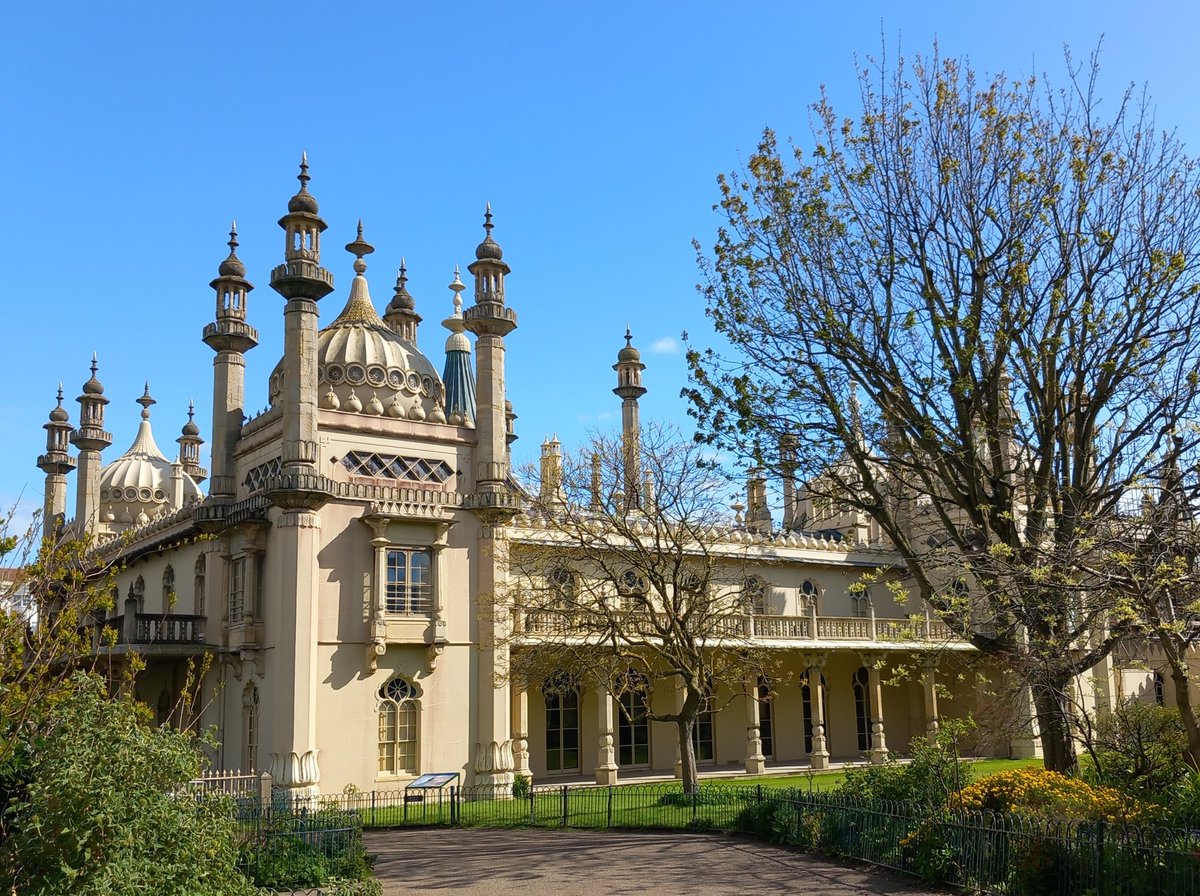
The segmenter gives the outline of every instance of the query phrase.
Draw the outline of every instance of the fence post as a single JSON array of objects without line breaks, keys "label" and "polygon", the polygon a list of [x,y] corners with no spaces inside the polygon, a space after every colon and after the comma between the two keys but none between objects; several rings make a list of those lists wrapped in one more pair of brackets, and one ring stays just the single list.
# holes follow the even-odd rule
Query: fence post
[{"label": "fence post", "polygon": [[1101,819],[1095,824],[1095,868],[1094,872],[1095,890],[1097,896],[1103,896],[1105,889],[1104,858],[1105,820]]},{"label": "fence post", "polygon": [[529,818],[531,824],[535,823],[535,797],[534,788],[531,786],[529,790]]},{"label": "fence post", "polygon": [[763,802],[763,789],[761,783],[756,786],[756,800],[759,805]]},{"label": "fence post", "polygon": [[270,810],[272,803],[273,780],[270,772],[264,771],[260,777],[259,800],[259,809],[260,815]]},{"label": "fence post", "polygon": [[607,802],[607,827],[611,829],[613,821],[613,801],[614,789],[611,785],[608,787]]},{"label": "fence post", "polygon": [[454,785],[450,785],[450,823],[452,826],[456,824],[457,818],[456,806],[457,802],[457,787]]},{"label": "fence post", "polygon": [[376,823],[376,792],[373,788],[371,792],[371,824],[373,828]]},{"label": "fence post", "polygon": [[691,818],[694,823],[697,816],[697,809],[699,793],[699,788],[698,786],[691,792]]},{"label": "fence post", "polygon": [[568,805],[569,795],[568,797],[569,789],[567,785],[562,785],[562,827],[567,827],[568,823],[569,803]]}]

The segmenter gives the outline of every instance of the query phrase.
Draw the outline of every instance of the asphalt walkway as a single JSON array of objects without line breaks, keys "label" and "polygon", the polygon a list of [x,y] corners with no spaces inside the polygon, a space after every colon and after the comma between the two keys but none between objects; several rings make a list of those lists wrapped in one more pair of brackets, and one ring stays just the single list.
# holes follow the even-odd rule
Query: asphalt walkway
[{"label": "asphalt walkway", "polygon": [[385,896],[441,891],[472,896],[497,896],[510,893],[566,896],[618,896],[622,894],[660,894],[664,896],[741,896],[745,894],[786,893],[819,896],[880,896],[898,894],[929,896],[938,893],[900,876],[815,858],[751,839],[713,834],[510,829],[412,828],[389,831],[365,832],[366,848],[379,856],[375,871],[384,885]]}]

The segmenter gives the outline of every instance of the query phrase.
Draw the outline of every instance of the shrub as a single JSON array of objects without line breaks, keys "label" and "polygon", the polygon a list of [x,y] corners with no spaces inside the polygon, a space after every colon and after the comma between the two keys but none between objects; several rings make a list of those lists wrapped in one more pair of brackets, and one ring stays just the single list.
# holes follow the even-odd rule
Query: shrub
[{"label": "shrub", "polygon": [[955,747],[957,740],[971,723],[949,723],[940,731],[936,744],[923,737],[914,738],[910,745],[911,761],[903,763],[893,759],[882,765],[852,769],[846,773],[845,781],[836,788],[836,792],[861,799],[916,803],[936,807],[943,806],[954,792],[971,781],[970,769],[960,761]]},{"label": "shrub", "polygon": [[733,830],[754,835],[762,839],[777,843],[790,842],[794,812],[790,803],[777,797],[769,797],[761,801],[747,804],[734,818],[732,825]]},{"label": "shrub", "polygon": [[325,809],[315,813],[277,813],[259,829],[256,836],[243,847],[243,864],[254,883],[260,886],[288,889],[321,886],[330,879],[361,880],[370,876],[375,857],[366,852],[362,841],[361,820],[356,813]]},{"label": "shrub", "polygon": [[1187,747],[1187,735],[1178,709],[1135,700],[1125,700],[1113,710],[1099,714],[1093,734],[1094,765],[1087,770],[1087,777],[1094,782],[1115,787],[1142,798],[1164,800],[1189,772],[1183,760]]},{"label": "shrub", "polygon": [[237,869],[236,828],[229,801],[199,798],[185,786],[200,770],[200,756],[195,738],[164,727],[152,728],[144,723],[131,697],[108,698],[102,679],[77,675],[73,692],[50,710],[45,733],[31,752],[27,787],[15,804],[11,834],[1,847],[14,878],[3,886],[33,896],[64,893],[113,896],[153,893],[159,896],[248,894],[250,886]]},{"label": "shrub", "polygon": [[1071,778],[1056,772],[1033,768],[1022,768],[989,775],[964,788],[960,795],[962,808],[1062,820],[1123,822],[1140,820],[1146,809],[1129,796],[1113,788],[1091,785],[1079,778]]}]

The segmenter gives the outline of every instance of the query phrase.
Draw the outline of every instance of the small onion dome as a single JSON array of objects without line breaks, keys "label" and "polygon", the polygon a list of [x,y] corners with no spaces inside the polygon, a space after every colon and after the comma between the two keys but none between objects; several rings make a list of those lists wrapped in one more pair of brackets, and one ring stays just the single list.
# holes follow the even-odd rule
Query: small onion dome
[{"label": "small onion dome", "polygon": [[200,428],[194,421],[194,403],[189,402],[188,420],[182,428],[181,432],[182,436],[189,437],[200,436]]},{"label": "small onion dome", "polygon": [[492,222],[492,214],[489,201],[486,207],[484,228],[486,232],[485,239],[476,247],[476,259],[481,260],[502,260],[503,254],[501,247],[493,238],[491,232],[494,226]]},{"label": "small onion dome", "polygon": [[84,395],[103,395],[104,391],[103,387],[97,378],[98,364],[96,355],[94,352],[91,367],[91,377],[82,387]]},{"label": "small onion dome", "polygon": [[640,361],[640,351],[632,346],[631,341],[632,339],[630,330],[628,326],[625,334],[626,346],[618,352],[618,362],[636,362]]},{"label": "small onion dome", "polygon": [[405,262],[402,257],[394,290],[394,295],[386,310],[389,314],[395,311],[412,311],[415,307],[415,301],[406,288],[407,279]]},{"label": "small onion dome", "polygon": [[59,423],[68,422],[69,415],[66,409],[62,407],[63,395],[63,390],[60,382],[57,394],[57,406],[50,412],[49,419],[52,422]]},{"label": "small onion dome", "polygon": [[219,275],[223,277],[233,277],[244,278],[246,274],[246,267],[236,254],[236,249],[239,244],[237,238],[236,220],[231,223],[230,239],[228,243],[230,250],[230,254],[219,266]]},{"label": "small onion dome", "polygon": [[288,204],[288,211],[292,213],[309,213],[314,215],[318,213],[318,205],[316,199],[307,191],[307,185],[310,178],[308,171],[307,155],[305,151],[302,155],[302,161],[300,167],[300,173],[297,177],[301,184],[299,192],[291,198]]}]

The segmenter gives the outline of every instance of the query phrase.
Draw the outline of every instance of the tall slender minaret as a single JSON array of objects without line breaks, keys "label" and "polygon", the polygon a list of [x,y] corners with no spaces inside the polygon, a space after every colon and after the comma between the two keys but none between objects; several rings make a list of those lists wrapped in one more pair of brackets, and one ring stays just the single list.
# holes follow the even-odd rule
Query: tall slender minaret
[{"label": "tall slender minaret", "polygon": [[463,318],[461,293],[465,288],[456,265],[453,280],[449,287],[453,294],[453,313],[441,323],[450,333],[445,345],[446,359],[443,374],[443,382],[445,386],[445,410],[449,424],[473,427],[476,415],[476,387],[474,373],[471,363],[471,348],[469,339],[465,334],[466,327]]},{"label": "tall slender minaret", "polygon": [[[282,512],[276,517],[274,537],[279,573],[275,590],[279,603],[268,608],[278,618],[277,650],[265,659],[268,678],[290,684],[272,705],[270,756],[273,781],[294,799],[310,799],[319,794],[316,693],[318,688],[317,617],[320,583],[318,555],[321,545],[321,520],[318,510],[330,498],[329,483],[317,468],[318,444],[318,301],[333,290],[333,274],[320,266],[320,235],[328,225],[319,217],[317,201],[308,191],[307,156],[302,157],[299,192],[289,201],[287,214],[278,222],[286,234],[285,261],[271,272],[271,287],[286,299],[282,395],[279,400],[282,417],[282,471],[268,480],[263,492]],[[361,258],[370,248],[360,239],[347,247],[357,255],[356,270],[362,263]]]},{"label": "tall slender minaret", "polygon": [[[218,506],[232,502],[236,492],[234,452],[244,418],[245,353],[259,344],[257,331],[246,323],[247,295],[255,287],[245,278],[246,268],[235,253],[238,246],[236,222],[232,222],[229,243],[230,255],[220,264],[217,278],[210,283],[216,294],[216,320],[204,327],[203,341],[217,353],[214,359],[212,449],[212,478],[209,504]],[[198,444],[194,461],[199,465]]]},{"label": "tall slender minaret", "polygon": [[[288,478],[286,491],[295,493],[292,498],[298,498],[301,492],[312,492],[314,501],[302,500],[301,505],[314,509],[324,503],[325,484],[317,469],[318,301],[333,290],[333,275],[320,265],[320,235],[328,226],[318,213],[318,204],[307,188],[309,179],[307,157],[304,153],[298,177],[302,188],[288,203],[288,213],[278,221],[286,233],[285,262],[271,270],[271,287],[286,299],[283,392],[280,402],[283,416],[283,469]],[[297,506],[294,499],[287,506]]]},{"label": "tall slender minaret", "polygon": [[60,382],[57,394],[57,407],[50,412],[49,421],[43,427],[47,432],[46,454],[38,456],[37,465],[46,475],[43,511],[43,539],[51,539],[55,537],[64,517],[66,504],[66,474],[75,469],[76,460],[68,454],[69,438],[72,431],[67,410],[62,406],[63,390]]},{"label": "tall slender minaret", "polygon": [[98,369],[97,356],[93,354],[90,379],[82,386],[82,394],[76,399],[81,404],[80,425],[71,435],[71,442],[78,450],[78,471],[76,493],[75,535],[80,537],[94,532],[99,506],[99,484],[101,469],[101,451],[112,443],[112,435],[104,430],[104,407],[110,402],[104,395],[104,390],[96,375]]},{"label": "tall slender minaret", "polygon": [[[480,627],[477,677],[474,783],[498,788],[499,793],[512,786],[515,764],[508,684],[497,687],[494,683],[507,664],[503,635],[506,623],[507,545],[504,526],[520,509],[519,493],[509,485],[504,367],[504,337],[517,327],[516,313],[505,305],[504,279],[511,269],[503,260],[502,248],[493,240],[490,204],[485,215],[485,239],[476,248],[476,261],[467,268],[475,276],[475,302],[464,314],[464,326],[476,336],[477,394],[475,488],[463,503],[482,522],[476,562]],[[519,743],[516,753],[523,756],[524,745]],[[527,733],[518,731],[520,741]]]},{"label": "tall slender minaret", "polygon": [[612,391],[622,399],[622,444],[624,473],[623,492],[627,509],[633,510],[642,506],[642,484],[640,470],[640,418],[638,401],[648,390],[642,386],[642,371],[646,368],[640,359],[640,353],[632,344],[631,332],[628,326],[625,334],[626,346],[619,351],[617,363],[612,367],[617,373],[618,385]]}]

